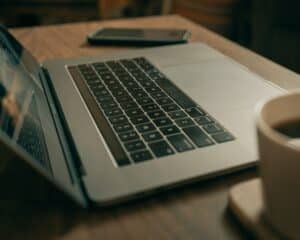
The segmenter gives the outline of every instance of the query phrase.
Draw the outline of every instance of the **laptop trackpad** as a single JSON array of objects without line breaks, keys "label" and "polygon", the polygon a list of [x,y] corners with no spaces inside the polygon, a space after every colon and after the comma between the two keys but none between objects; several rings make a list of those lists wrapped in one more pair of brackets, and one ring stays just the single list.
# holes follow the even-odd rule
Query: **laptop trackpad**
[{"label": "laptop trackpad", "polygon": [[225,58],[223,59],[218,59],[203,61],[199,63],[182,65],[170,66],[163,68],[163,72],[178,86],[191,97],[201,106],[214,112],[224,111],[225,110],[229,111],[247,108],[253,108],[258,101],[282,93],[282,90],[270,84],[258,76],[250,72],[242,66],[231,61],[230,59]]}]

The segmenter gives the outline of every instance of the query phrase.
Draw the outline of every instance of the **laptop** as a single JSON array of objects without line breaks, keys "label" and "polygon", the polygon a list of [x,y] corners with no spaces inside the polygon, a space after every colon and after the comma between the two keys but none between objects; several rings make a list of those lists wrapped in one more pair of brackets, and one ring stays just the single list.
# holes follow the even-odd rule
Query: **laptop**
[{"label": "laptop", "polygon": [[0,93],[1,101],[0,124],[0,140],[2,149],[9,149],[16,153],[20,160],[61,189],[82,206],[97,205],[107,205],[157,192],[194,181],[221,175],[254,165],[258,159],[255,139],[254,108],[258,101],[283,93],[283,90],[253,73],[243,66],[203,43],[198,43],[168,46],[118,52],[111,55],[50,60],[40,64],[5,28],[0,27]]}]

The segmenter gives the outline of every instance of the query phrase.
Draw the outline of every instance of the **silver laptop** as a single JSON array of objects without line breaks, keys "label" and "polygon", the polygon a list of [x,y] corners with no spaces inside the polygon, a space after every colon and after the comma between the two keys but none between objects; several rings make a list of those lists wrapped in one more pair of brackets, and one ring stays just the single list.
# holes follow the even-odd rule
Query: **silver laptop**
[{"label": "silver laptop", "polygon": [[61,188],[84,207],[91,203],[105,205],[159,191],[193,181],[227,173],[254,165],[258,159],[255,139],[254,116],[254,108],[258,101],[280,94],[284,91],[256,75],[224,55],[204,44],[200,43],[170,46],[120,52],[107,56],[88,57],[46,61],[40,65],[4,28],[0,28],[0,63],[1,129],[0,134],[1,148],[13,149],[24,162]]}]

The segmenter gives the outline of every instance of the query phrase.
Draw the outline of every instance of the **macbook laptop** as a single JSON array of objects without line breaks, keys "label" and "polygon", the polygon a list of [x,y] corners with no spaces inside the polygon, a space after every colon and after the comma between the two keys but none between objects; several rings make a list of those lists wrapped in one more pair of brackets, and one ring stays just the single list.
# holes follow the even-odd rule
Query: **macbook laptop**
[{"label": "macbook laptop", "polygon": [[0,94],[1,98],[0,131],[1,148],[11,149],[27,164],[61,189],[83,206],[91,204],[106,205],[152,193],[198,180],[220,175],[254,165],[258,159],[255,140],[254,115],[254,108],[257,102],[275,95],[281,94],[283,90],[256,75],[224,55],[204,44],[196,43],[118,52],[112,55],[51,60],[40,64],[34,58],[5,28],[0,27]]}]

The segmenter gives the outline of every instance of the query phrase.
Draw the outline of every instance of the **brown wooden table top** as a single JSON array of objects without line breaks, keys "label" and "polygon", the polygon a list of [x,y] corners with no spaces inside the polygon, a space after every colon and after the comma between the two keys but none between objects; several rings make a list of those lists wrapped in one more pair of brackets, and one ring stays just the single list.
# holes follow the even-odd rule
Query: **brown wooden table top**
[{"label": "brown wooden table top", "polygon": [[[82,240],[99,239],[223,239],[243,239],[248,238],[248,234],[240,226],[227,209],[227,196],[229,188],[234,184],[257,176],[255,168],[245,171],[194,184],[177,189],[144,199],[104,209],[83,210],[73,206],[67,201],[51,204],[26,202],[13,207],[0,203],[0,239],[44,239]],[[69,24],[43,27],[12,29],[13,34],[41,61],[52,58],[102,54],[123,49],[125,47],[91,47],[86,42],[86,35],[100,26],[129,27],[144,27],[185,28],[192,32],[192,41],[201,41],[208,44],[243,64],[253,71],[267,79],[278,84],[283,87],[289,89],[300,87],[300,76],[288,70],[193,23],[179,16],[163,16],[125,20]]]}]

